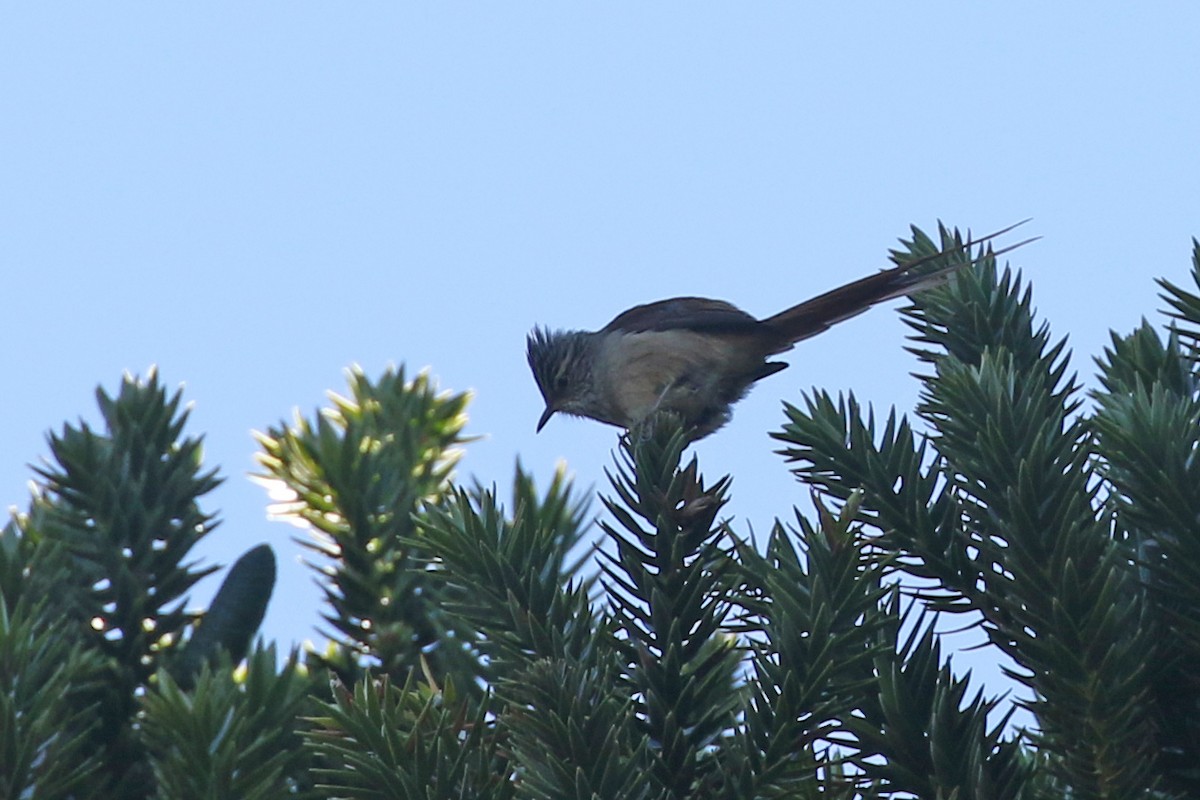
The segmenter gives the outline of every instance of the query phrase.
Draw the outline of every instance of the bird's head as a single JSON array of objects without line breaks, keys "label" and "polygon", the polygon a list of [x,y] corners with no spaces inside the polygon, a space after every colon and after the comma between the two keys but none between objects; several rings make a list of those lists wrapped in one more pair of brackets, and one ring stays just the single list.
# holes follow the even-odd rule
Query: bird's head
[{"label": "bird's head", "polygon": [[594,416],[592,369],[594,357],[593,334],[579,331],[552,331],[538,327],[527,336],[527,359],[546,405],[536,427],[539,433],[554,413],[559,412],[582,416]]}]

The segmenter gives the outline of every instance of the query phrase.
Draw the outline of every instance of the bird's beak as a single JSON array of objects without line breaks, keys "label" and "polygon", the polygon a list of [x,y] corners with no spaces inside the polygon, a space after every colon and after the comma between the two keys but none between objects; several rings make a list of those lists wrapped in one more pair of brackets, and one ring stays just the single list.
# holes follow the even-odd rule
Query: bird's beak
[{"label": "bird's beak", "polygon": [[546,407],[537,424],[536,431],[540,432],[555,412],[556,410],[553,406],[548,404]]}]

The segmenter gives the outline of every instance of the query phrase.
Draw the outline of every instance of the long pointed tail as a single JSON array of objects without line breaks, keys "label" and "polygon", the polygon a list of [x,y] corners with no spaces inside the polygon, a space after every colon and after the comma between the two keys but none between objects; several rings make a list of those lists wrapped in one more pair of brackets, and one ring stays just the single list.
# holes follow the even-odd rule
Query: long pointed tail
[{"label": "long pointed tail", "polygon": [[[790,342],[794,343],[821,333],[837,323],[862,313],[878,303],[930,288],[943,282],[955,271],[974,264],[988,256],[997,256],[1034,241],[1039,237],[1030,238],[999,250],[987,250],[975,258],[970,255],[971,248],[1000,236],[1029,221],[1028,219],[976,240],[971,239],[940,251],[857,280],[796,305],[761,321],[777,331]],[[929,272],[912,272],[916,267],[953,255],[966,256],[962,260]]]}]

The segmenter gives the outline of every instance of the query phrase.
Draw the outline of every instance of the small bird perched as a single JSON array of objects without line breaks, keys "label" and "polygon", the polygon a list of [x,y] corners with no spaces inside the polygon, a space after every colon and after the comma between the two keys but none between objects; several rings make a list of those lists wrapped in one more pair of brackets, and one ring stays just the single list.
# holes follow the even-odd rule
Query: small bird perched
[{"label": "small bird perched", "polygon": [[[922,274],[912,269],[946,255],[959,252],[1012,230],[1014,225],[975,241],[970,241],[849,283],[761,320],[724,301],[693,297],[680,297],[634,307],[622,313],[599,331],[551,331],[538,326],[527,337],[527,359],[546,405],[536,427],[539,432],[555,412],[590,418],[630,430],[658,410],[670,411],[680,415],[692,441],[709,435],[730,420],[732,405],[742,398],[755,382],[783,370],[788,364],[767,359],[881,302],[927,289],[944,281],[953,272],[984,257],[970,259]],[[1029,243],[1030,239],[991,254],[995,255]]]}]

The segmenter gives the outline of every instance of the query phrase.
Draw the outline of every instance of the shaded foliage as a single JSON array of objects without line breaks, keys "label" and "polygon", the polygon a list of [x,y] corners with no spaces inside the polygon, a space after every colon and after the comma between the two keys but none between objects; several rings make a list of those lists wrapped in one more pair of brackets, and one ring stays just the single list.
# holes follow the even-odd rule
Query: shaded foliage
[{"label": "shaded foliage", "polygon": [[[189,559],[193,547],[216,526],[214,517],[200,509],[199,500],[219,483],[214,472],[201,468],[201,440],[183,435],[187,419],[179,392],[169,397],[152,370],[145,381],[127,376],[116,396],[97,390],[102,429],[80,422],[48,437],[52,459],[36,470],[39,479],[30,509],[14,517],[0,536],[0,594],[14,624],[0,639],[0,646],[13,649],[16,669],[7,695],[16,727],[11,727],[13,747],[41,747],[31,762],[14,750],[5,761],[13,770],[28,762],[48,776],[30,790],[32,797],[151,797],[157,789],[139,702],[160,671],[178,665],[177,654],[193,634],[198,614],[184,610],[188,591],[217,567],[204,567]],[[235,637],[214,623],[197,664],[229,649],[244,651],[258,621],[243,620]],[[237,604],[265,603],[271,589],[261,576]],[[21,686],[40,674],[37,704],[29,708]],[[58,730],[49,743],[41,739],[44,725]]]}]

